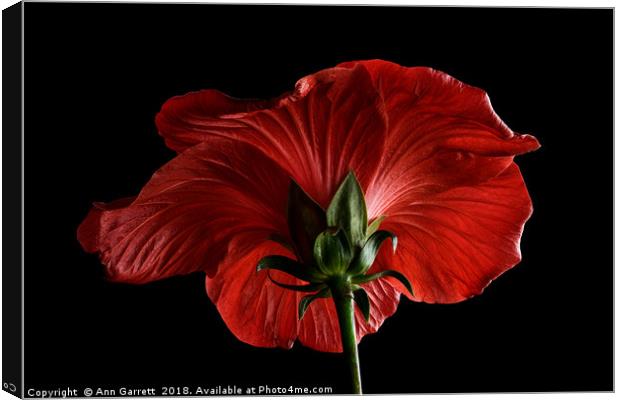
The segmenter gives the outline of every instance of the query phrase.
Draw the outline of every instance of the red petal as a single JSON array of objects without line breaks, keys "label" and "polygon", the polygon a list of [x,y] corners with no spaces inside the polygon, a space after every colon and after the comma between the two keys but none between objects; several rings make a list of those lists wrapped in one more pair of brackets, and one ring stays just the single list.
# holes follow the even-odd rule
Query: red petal
[{"label": "red petal", "polygon": [[[318,299],[311,303],[300,325],[299,338],[302,344],[315,350],[327,352],[342,352],[342,347],[338,320],[333,299]],[[390,283],[384,280],[376,280],[363,285],[368,295],[370,303],[370,315],[369,322],[366,322],[358,307],[355,312],[357,332],[356,337],[358,343],[367,334],[376,332],[387,318],[394,314],[399,302],[400,294]]]},{"label": "red petal", "polygon": [[[361,67],[351,69],[332,68],[304,78],[297,82],[296,91],[273,102],[224,104],[223,95],[211,91],[194,93],[167,101],[157,118],[158,130],[177,151],[211,137],[223,136],[252,144],[278,162],[300,185],[312,197],[323,206],[327,205],[333,194],[348,172],[354,170],[362,186],[366,187],[375,173],[381,156],[385,137],[385,118],[380,99],[365,68]],[[261,109],[254,112],[248,109]]]},{"label": "red petal", "polygon": [[173,97],[166,102],[156,117],[156,124],[168,147],[175,151],[180,152],[201,142],[204,136],[217,135],[217,131],[222,125],[226,127],[235,126],[235,119],[240,117],[247,113],[265,108],[269,108],[278,104],[278,99],[269,101],[236,99],[216,90],[208,89]]},{"label": "red petal", "polygon": [[97,205],[78,229],[78,238],[85,250],[99,253],[111,280],[140,283],[201,270],[212,273],[222,259],[236,250],[230,240],[242,235],[250,246],[265,239],[271,234],[288,235],[285,214],[289,179],[279,167],[257,150],[247,145],[224,139],[212,139],[184,152],[158,171],[133,202],[125,200],[107,206]]},{"label": "red petal", "polygon": [[367,190],[367,200],[369,204],[369,215],[373,217],[389,213],[389,208],[401,199],[406,199],[414,193],[425,193],[446,190],[455,186],[476,184],[496,176],[511,164],[513,156],[537,149],[540,145],[533,136],[516,134],[509,129],[494,112],[488,97],[483,90],[469,86],[439,71],[423,67],[407,68],[379,60],[342,64],[343,67],[353,68],[362,65],[368,69],[378,90],[383,96],[388,117],[388,133],[384,157],[373,185]]},{"label": "red petal", "polygon": [[[291,348],[296,338],[298,326],[297,315],[297,307],[300,296],[295,292],[278,287],[269,280],[267,271],[256,272],[256,266],[261,258],[268,255],[284,255],[292,258],[291,253],[274,242],[263,242],[246,253],[228,257],[214,276],[206,279],[207,294],[216,306],[225,323],[238,339],[253,346]],[[274,280],[287,284],[300,284],[304,283],[277,271],[270,272]]]},{"label": "red petal", "polygon": [[378,269],[396,269],[404,273],[413,285],[416,300],[433,303],[451,303],[460,301],[481,293],[491,281],[521,260],[519,245],[524,224],[532,213],[532,205],[517,165],[512,163],[502,174],[480,185],[453,189],[411,201],[409,205],[393,211],[384,221],[382,228],[397,233],[399,242],[395,256],[385,249],[381,250],[378,260]]},{"label": "red petal", "polygon": [[131,197],[119,199],[106,204],[100,202],[94,203],[92,208],[85,219],[79,227],[77,236],[83,248],[88,252],[94,253],[98,251],[102,239],[101,237],[102,225],[105,226],[110,222],[107,222],[108,217],[111,213],[107,212],[124,208],[130,205],[136,198],[135,196]]}]

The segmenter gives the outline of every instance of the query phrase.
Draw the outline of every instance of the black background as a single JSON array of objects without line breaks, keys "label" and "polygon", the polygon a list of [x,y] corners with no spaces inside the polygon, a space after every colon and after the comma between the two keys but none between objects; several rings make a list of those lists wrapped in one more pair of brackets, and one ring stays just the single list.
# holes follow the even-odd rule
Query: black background
[{"label": "black background", "polygon": [[25,3],[26,20],[25,201],[26,318],[25,353],[26,387],[53,388],[63,384],[103,385],[275,385],[332,386],[337,393],[348,392],[347,373],[339,355],[315,352],[297,345],[291,350],[254,348],[238,341],[227,329],[204,291],[204,275],[195,274],[141,286],[106,283],[97,257],[83,252],[76,239],[76,229],[92,203],[136,194],[155,170],[174,156],[155,131],[154,116],[168,97],[203,88],[216,88],[238,97],[270,98],[292,88],[297,78],[347,60],[381,58],[410,66],[421,65],[435,67],[488,92],[499,115],[516,131],[537,135],[543,146],[539,151],[517,158],[534,202],[534,215],[526,226],[522,242],[523,262],[493,283],[480,297],[455,305],[426,305],[403,299],[395,316],[387,320],[379,333],[366,337],[360,345],[364,388],[367,393],[429,392],[612,390],[612,138],[612,10],[481,9],[421,8],[67,4]]}]

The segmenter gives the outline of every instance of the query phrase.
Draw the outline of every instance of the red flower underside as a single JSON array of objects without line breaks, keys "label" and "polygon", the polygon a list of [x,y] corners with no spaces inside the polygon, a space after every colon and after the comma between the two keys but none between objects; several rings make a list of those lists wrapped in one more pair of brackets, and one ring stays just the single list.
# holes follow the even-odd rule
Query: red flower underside
[{"label": "red flower underside", "polygon": [[[309,347],[324,351],[340,351],[338,325],[332,300],[315,300],[301,322],[295,318],[300,295],[271,284],[265,271],[256,274],[255,265],[263,255],[288,254],[288,250],[266,239],[274,235],[287,239],[286,198],[290,178],[294,178],[307,193],[325,207],[349,169],[355,172],[365,192],[371,220],[384,214],[382,228],[398,234],[399,246],[395,256],[383,248],[372,270],[388,268],[402,271],[414,285],[415,300],[430,302],[456,302],[481,292],[487,284],[520,260],[519,242],[524,223],[531,213],[531,203],[513,156],[539,147],[533,136],[516,135],[494,114],[485,92],[465,85],[440,72],[424,68],[406,68],[380,61],[345,64],[299,80],[295,92],[275,100],[258,102],[235,100],[215,91],[196,92],[168,100],[157,117],[157,125],[168,146],[182,153],[157,172],[136,198],[93,208],[77,234],[85,250],[99,253],[111,280],[140,283],[195,271],[207,271],[207,291],[229,328],[238,338],[252,345],[290,347],[296,338]],[[357,310],[358,338],[377,330],[385,318],[394,314],[402,287],[391,279],[366,284],[371,304],[371,319],[367,325]],[[273,273],[273,278],[292,284],[285,275]]]}]

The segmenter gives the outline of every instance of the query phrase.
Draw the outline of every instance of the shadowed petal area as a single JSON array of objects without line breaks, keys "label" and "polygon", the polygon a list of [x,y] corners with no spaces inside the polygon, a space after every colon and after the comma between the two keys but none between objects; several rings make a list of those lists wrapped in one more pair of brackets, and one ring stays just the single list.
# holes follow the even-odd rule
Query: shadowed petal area
[{"label": "shadowed petal area", "polygon": [[[330,352],[342,352],[339,324],[333,299],[317,299],[311,304],[300,325],[299,340],[305,346],[319,351]],[[395,313],[400,299],[400,293],[388,281],[380,279],[362,285],[368,295],[370,306],[370,319],[366,322],[359,308],[355,305],[356,339],[358,343],[366,334],[375,333],[387,318]]]},{"label": "shadowed petal area", "polygon": [[102,228],[113,222],[109,220],[115,215],[114,211],[128,207],[137,198],[134,196],[116,200],[108,203],[96,202],[93,205],[87,216],[79,227],[78,232],[78,238],[85,251],[93,253],[99,251],[99,236]]},{"label": "shadowed petal area", "polygon": [[[376,267],[380,269],[395,269],[403,273],[413,285],[415,300],[433,303],[454,303],[481,293],[491,281],[519,262],[521,258],[519,246],[524,224],[531,214],[532,205],[518,167],[514,163],[498,176],[479,185],[459,187],[419,199],[411,199],[409,204],[391,211],[381,227],[398,235],[399,242],[398,249],[393,256],[386,245],[379,254]],[[401,288],[402,292],[411,298],[405,289]]]},{"label": "shadowed petal area", "polygon": [[220,138],[213,138],[186,151],[157,171],[135,199],[125,199],[105,205],[96,204],[78,229],[78,239],[86,251],[99,253],[110,279],[118,282],[142,283],[195,271],[205,271],[211,275],[223,258],[238,251],[228,243],[234,238],[243,237],[249,247],[274,234],[286,237],[288,232],[285,216],[289,178],[279,167],[257,149],[242,143]]},{"label": "shadowed petal area", "polygon": [[385,102],[385,108],[388,119],[388,133],[382,161],[374,180],[366,193],[370,217],[387,214],[390,207],[401,201],[408,202],[411,196],[422,196],[464,185],[475,185],[498,175],[511,164],[514,156],[537,149],[540,145],[533,136],[516,134],[505,125],[493,110],[487,94],[482,90],[465,84],[442,72],[424,67],[408,68],[380,60],[345,63],[341,67],[356,68],[362,65],[367,68],[377,89]]},{"label": "shadowed petal area", "polygon": [[[293,257],[292,253],[278,244],[271,242],[265,242],[251,249],[241,257],[230,257],[221,265],[217,274],[206,279],[207,292],[228,327],[238,339],[255,346],[291,348],[298,335],[302,344],[319,351],[330,352],[342,352],[338,320],[332,299],[318,299],[312,302],[300,323],[297,318],[299,301],[306,293],[300,293],[278,287],[269,280],[267,271],[256,272],[256,266],[261,258],[268,255],[281,255]],[[364,285],[370,300],[370,318],[367,324],[360,311],[356,310],[357,337],[358,343],[365,334],[376,332],[386,318],[395,313],[401,294],[386,281],[374,281]],[[272,278],[282,283],[300,285],[304,282],[278,271],[271,271]],[[243,247],[243,244],[233,244],[233,247]]]},{"label": "shadowed petal area", "polygon": [[[297,317],[297,306],[299,299],[297,292],[281,288],[271,282],[268,276],[270,272],[273,279],[286,284],[302,284],[303,282],[278,271],[266,271],[256,272],[256,266],[261,258],[270,255],[281,255],[293,257],[292,253],[276,243],[266,241],[255,246],[240,257],[228,257],[214,276],[206,279],[207,294],[215,305],[227,326],[238,339],[253,346],[291,348],[296,338],[298,326]],[[234,240],[232,247],[237,245]],[[245,247],[244,243],[237,244]]]},{"label": "shadowed petal area", "polygon": [[226,137],[254,145],[281,165],[309,195],[324,207],[349,171],[354,170],[362,186],[366,188],[374,175],[382,155],[386,131],[383,103],[373,84],[370,75],[363,66],[352,68],[337,68],[327,69],[306,77],[298,81],[294,92],[271,102],[245,102],[228,98],[218,92],[210,91],[195,92],[169,100],[155,119],[160,133],[173,148],[178,151],[212,137]]}]

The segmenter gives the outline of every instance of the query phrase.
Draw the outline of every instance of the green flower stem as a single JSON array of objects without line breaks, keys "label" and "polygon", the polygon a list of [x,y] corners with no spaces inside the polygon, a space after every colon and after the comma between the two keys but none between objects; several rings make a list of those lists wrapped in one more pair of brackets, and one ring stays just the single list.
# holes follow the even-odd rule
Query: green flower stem
[{"label": "green flower stem", "polygon": [[354,312],[354,297],[350,281],[343,279],[332,283],[330,286],[338,317],[341,334],[343,353],[346,358],[350,368],[352,383],[352,390],[354,394],[362,394],[362,389],[360,367],[356,338],[356,328]]}]

